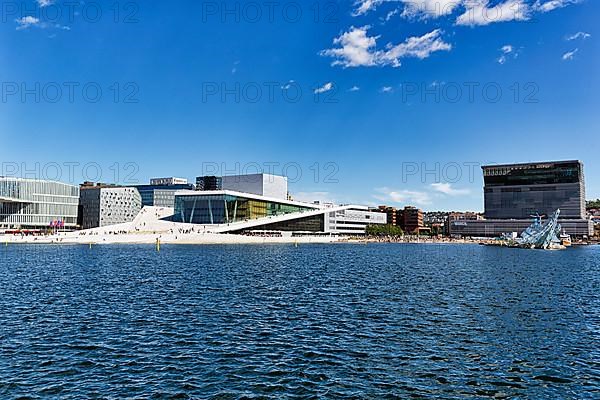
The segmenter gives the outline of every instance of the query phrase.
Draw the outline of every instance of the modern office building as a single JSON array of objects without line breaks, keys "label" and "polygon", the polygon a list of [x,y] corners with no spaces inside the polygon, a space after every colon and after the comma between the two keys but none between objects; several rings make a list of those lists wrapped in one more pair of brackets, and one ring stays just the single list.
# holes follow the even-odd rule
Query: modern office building
[{"label": "modern office building", "polygon": [[561,209],[561,219],[586,219],[585,202],[585,187],[583,165],[580,161],[551,162],[486,166],[482,167],[485,186],[484,185],[485,219],[528,219],[537,213],[541,215],[550,215],[557,209]]},{"label": "modern office building", "polygon": [[0,229],[41,229],[49,227],[53,223],[59,222],[60,226],[66,229],[76,229],[79,195],[79,187],[57,182],[7,177],[0,177]]},{"label": "modern office building", "polygon": [[203,191],[215,191],[223,189],[222,181],[222,177],[212,176],[205,176],[201,177],[196,177],[196,190]]},{"label": "modern office building", "polygon": [[585,206],[585,188],[583,164],[579,161],[556,161],[533,163],[483,166],[484,186],[484,219],[476,220],[458,220],[449,222],[450,235],[493,237],[508,233],[520,233],[530,225],[534,215],[548,216],[558,209],[562,210],[559,221],[565,233],[579,237],[593,235],[593,224],[586,219]]},{"label": "modern office building", "polygon": [[350,208],[342,209],[333,212],[329,212],[326,216],[324,230],[326,232],[331,232],[343,235],[364,235],[366,232],[366,226],[378,224],[384,225],[388,223],[387,214],[376,211],[370,211],[368,207],[364,206],[351,206]]},{"label": "modern office building", "polygon": [[142,200],[139,191],[133,187],[123,187],[108,185],[84,183],[81,187],[79,200],[80,224],[83,229],[88,229],[119,224],[133,221],[140,211],[142,207]]},{"label": "modern office building", "polygon": [[141,185],[133,186],[139,191],[142,201],[142,207],[146,206],[167,207],[173,208],[174,206],[175,192],[182,190],[194,190],[194,185],[187,183],[187,180],[180,178],[157,178],[150,180],[150,185]]},{"label": "modern office building", "polygon": [[306,203],[248,193],[226,190],[219,191],[185,191],[177,192],[175,196],[175,213],[172,219],[176,222],[197,224],[214,227],[215,231],[222,233],[246,233],[260,231],[334,234],[358,235],[364,234],[367,225],[386,222],[385,215],[377,212],[370,212],[367,207],[347,205],[343,206],[337,206]]},{"label": "modern office building", "polygon": [[180,185],[184,185],[188,184],[188,180],[184,178],[170,177],[168,178],[152,178],[150,181],[150,185],[157,186],[167,186]]}]

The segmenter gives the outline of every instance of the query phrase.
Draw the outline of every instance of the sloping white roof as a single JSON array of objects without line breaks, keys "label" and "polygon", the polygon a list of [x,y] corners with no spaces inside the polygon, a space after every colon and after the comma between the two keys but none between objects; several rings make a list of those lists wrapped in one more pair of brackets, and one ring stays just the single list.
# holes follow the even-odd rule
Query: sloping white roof
[{"label": "sloping white roof", "polygon": [[270,197],[255,194],[240,192],[229,190],[207,191],[180,190],[175,192],[175,197],[182,196],[219,196],[226,195],[246,198],[282,204],[315,209],[325,209],[325,207],[315,204]]}]

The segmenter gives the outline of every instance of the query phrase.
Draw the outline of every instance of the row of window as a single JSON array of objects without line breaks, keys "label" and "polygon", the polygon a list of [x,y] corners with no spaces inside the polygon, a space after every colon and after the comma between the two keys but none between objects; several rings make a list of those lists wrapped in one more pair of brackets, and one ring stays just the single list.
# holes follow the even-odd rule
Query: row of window
[{"label": "row of window", "polygon": [[79,189],[78,187],[57,182],[41,181],[18,180],[9,178],[0,178],[0,197],[4,197],[26,201],[40,201],[63,202],[71,202],[74,198],[77,203],[79,196]]}]

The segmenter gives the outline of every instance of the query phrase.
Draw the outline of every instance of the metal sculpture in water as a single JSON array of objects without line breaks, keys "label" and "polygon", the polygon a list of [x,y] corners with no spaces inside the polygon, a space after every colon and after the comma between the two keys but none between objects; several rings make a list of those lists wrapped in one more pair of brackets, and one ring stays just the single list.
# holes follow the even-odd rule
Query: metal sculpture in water
[{"label": "metal sculpture in water", "polygon": [[544,224],[542,223],[542,219],[540,215],[535,215],[533,224],[524,231],[516,241],[519,246],[540,249],[549,249],[562,248],[561,242],[559,238],[562,228],[558,221],[560,214],[560,209],[557,209]]}]

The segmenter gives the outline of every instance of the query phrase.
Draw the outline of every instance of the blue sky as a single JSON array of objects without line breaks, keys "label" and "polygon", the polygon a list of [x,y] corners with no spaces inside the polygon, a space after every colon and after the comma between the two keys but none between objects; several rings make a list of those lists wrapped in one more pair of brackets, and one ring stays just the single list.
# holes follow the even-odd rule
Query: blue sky
[{"label": "blue sky", "polygon": [[205,172],[253,172],[259,167],[291,175],[291,190],[300,200],[320,199],[368,204],[416,205],[428,210],[481,210],[483,206],[480,164],[579,158],[585,162],[588,198],[600,197],[600,164],[598,156],[600,61],[597,0],[401,1],[241,2],[68,2],[43,0],[3,2],[0,47],[0,70],[2,74],[0,174],[54,178],[75,183],[100,176],[103,181],[144,182],[154,176],[183,176],[191,179]]}]

